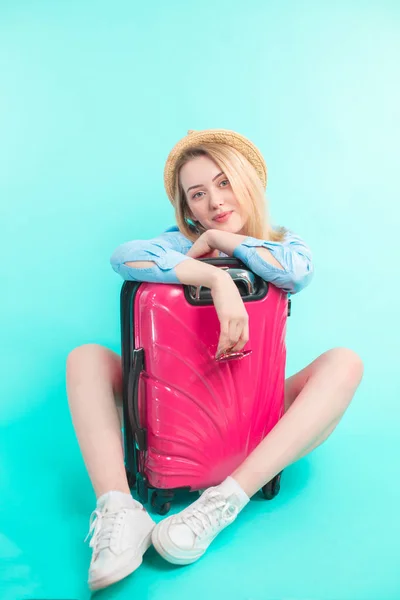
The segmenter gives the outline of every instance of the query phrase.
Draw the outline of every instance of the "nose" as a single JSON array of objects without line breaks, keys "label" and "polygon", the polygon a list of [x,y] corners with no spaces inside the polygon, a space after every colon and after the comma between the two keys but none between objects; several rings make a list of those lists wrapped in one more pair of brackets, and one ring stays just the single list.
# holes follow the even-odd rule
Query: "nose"
[{"label": "nose", "polygon": [[219,192],[214,191],[210,193],[209,198],[210,202],[210,206],[212,209],[216,209],[224,204],[224,202],[222,196],[217,193]]}]

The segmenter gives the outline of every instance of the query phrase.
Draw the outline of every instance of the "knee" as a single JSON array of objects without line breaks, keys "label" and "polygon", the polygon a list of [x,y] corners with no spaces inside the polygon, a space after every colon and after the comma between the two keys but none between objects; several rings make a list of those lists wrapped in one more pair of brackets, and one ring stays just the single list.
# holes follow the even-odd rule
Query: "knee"
[{"label": "knee", "polygon": [[69,354],[67,358],[66,364],[67,372],[67,376],[79,370],[84,369],[88,362],[99,358],[104,353],[105,349],[101,345],[92,343],[81,345],[73,349]]},{"label": "knee", "polygon": [[329,358],[336,364],[338,370],[349,386],[357,387],[361,381],[364,371],[364,366],[361,357],[354,351],[348,348],[342,347],[338,347],[328,351]]}]

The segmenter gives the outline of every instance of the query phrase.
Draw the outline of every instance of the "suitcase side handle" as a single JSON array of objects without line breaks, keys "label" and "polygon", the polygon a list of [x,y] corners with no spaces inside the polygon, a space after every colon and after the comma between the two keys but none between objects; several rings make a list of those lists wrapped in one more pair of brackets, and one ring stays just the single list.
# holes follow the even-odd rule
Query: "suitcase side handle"
[{"label": "suitcase side handle", "polygon": [[147,430],[140,427],[139,400],[139,387],[140,375],[144,368],[144,352],[143,348],[133,350],[133,363],[129,373],[128,386],[128,398],[132,398],[132,406],[131,419],[135,441],[138,450],[141,451],[145,450],[147,445]]}]

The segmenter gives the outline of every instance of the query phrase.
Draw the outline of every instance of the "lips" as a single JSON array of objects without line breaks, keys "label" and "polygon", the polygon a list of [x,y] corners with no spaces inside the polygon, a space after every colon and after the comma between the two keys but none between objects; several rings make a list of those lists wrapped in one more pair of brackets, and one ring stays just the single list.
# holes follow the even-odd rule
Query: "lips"
[{"label": "lips", "polygon": [[219,222],[223,222],[229,218],[233,211],[227,211],[216,215],[213,219],[214,221]]}]

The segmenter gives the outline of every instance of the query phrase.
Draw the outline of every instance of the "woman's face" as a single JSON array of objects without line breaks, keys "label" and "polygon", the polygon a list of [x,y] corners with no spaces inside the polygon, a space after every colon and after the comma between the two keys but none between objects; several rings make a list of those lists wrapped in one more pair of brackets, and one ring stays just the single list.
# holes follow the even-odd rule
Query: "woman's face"
[{"label": "woman's face", "polygon": [[180,181],[185,193],[192,220],[200,222],[204,229],[217,229],[234,233],[240,233],[243,229],[247,220],[234,194],[228,179],[214,161],[207,156],[200,156],[185,163],[180,172]]}]

